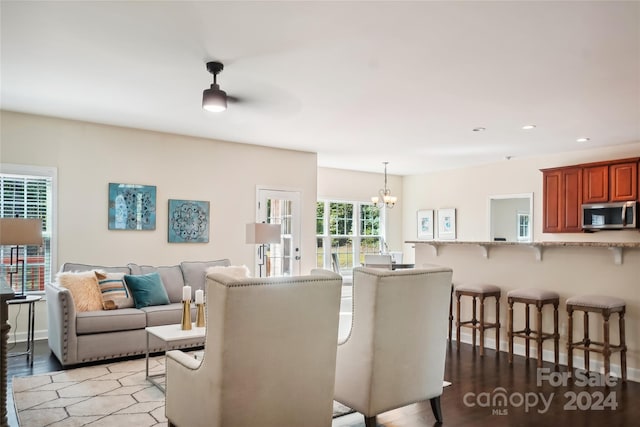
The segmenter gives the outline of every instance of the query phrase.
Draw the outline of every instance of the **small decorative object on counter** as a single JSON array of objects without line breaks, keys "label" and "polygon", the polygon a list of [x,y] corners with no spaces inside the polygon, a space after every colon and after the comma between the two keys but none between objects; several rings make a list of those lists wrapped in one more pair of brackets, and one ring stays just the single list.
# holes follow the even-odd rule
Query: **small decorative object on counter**
[{"label": "small decorative object on counter", "polygon": [[197,308],[196,327],[204,327],[205,325],[204,299],[204,294],[203,290],[195,290],[195,301]]},{"label": "small decorative object on counter", "polygon": [[183,286],[183,306],[181,328],[183,330],[192,330],[191,317],[190,307],[191,297],[191,286]]}]

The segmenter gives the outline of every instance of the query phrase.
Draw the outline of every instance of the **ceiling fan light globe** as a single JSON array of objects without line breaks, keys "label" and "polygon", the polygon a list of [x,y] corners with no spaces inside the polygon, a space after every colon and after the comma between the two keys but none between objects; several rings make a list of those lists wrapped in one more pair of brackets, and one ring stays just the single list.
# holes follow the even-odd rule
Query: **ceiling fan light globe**
[{"label": "ceiling fan light globe", "polygon": [[213,112],[221,112],[227,110],[227,96],[225,91],[219,89],[218,84],[212,84],[210,89],[203,90],[203,95],[202,108],[208,111]]}]

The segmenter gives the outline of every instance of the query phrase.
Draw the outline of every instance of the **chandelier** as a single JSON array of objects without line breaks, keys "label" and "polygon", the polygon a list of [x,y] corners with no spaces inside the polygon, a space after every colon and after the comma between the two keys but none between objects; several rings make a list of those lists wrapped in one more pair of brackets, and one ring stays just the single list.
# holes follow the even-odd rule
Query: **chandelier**
[{"label": "chandelier", "polygon": [[390,162],[383,162],[384,166],[384,188],[379,190],[378,196],[371,197],[371,201],[380,209],[385,208],[383,207],[392,208],[396,205],[397,197],[391,195],[391,191],[387,187],[387,164]]}]

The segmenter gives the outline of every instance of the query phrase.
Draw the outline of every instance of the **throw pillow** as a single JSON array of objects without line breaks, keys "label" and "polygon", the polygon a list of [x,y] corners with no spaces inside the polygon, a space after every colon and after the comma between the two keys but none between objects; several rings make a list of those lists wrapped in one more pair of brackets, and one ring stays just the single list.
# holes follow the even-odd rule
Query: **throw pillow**
[{"label": "throw pillow", "polygon": [[206,271],[207,275],[212,273],[221,274],[230,277],[234,279],[239,280],[250,277],[250,271],[247,266],[243,265],[241,266],[218,266],[208,267]]},{"label": "throw pillow", "polygon": [[127,285],[132,293],[136,308],[141,308],[149,306],[164,305],[170,304],[168,296],[159,274],[155,272],[150,274],[138,275],[125,275],[124,278]]},{"label": "throw pillow", "polygon": [[130,308],[135,306],[134,300],[124,281],[124,273],[109,273],[102,271],[95,271],[96,274],[103,301],[103,308],[106,310],[111,309]]},{"label": "throw pillow", "polygon": [[96,275],[94,271],[87,271],[85,272],[63,272],[56,274],[57,282],[63,287],[67,288],[71,293],[75,308],[79,312],[103,310],[103,302]]}]

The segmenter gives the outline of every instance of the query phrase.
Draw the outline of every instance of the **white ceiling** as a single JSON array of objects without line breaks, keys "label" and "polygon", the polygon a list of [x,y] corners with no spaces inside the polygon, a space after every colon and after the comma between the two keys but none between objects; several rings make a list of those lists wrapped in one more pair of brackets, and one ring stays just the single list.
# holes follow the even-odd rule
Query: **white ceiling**
[{"label": "white ceiling", "polygon": [[[13,2],[1,1],[1,82],[0,105],[2,109],[238,142],[318,152],[319,166],[382,172],[382,161],[389,161],[389,173],[403,175],[498,161],[508,156],[519,157],[630,143],[640,141],[640,2],[548,1],[472,2],[215,2],[211,1]],[[217,59],[226,65],[218,80],[222,89],[244,100],[217,114],[201,110],[202,91],[212,83],[204,63]],[[523,131],[522,125],[537,124],[535,130]],[[575,142],[581,135],[591,138],[588,143]],[[471,131],[484,126],[485,132]]]}]

